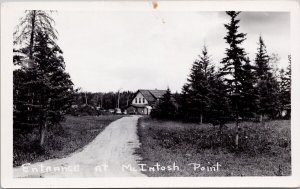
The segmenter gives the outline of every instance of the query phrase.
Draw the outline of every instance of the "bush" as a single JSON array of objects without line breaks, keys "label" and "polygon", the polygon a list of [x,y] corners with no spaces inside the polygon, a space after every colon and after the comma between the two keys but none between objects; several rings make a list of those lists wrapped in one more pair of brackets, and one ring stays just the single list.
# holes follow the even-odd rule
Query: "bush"
[{"label": "bush", "polygon": [[96,108],[90,105],[88,105],[84,104],[84,105],[76,107],[72,107],[70,111],[70,114],[74,116],[87,116],[98,115],[99,113]]}]

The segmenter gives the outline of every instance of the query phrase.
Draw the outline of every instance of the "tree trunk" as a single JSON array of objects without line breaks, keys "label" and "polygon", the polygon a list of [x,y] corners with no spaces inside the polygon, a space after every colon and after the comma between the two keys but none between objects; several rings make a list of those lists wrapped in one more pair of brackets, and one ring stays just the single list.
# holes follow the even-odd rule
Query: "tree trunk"
[{"label": "tree trunk", "polygon": [[201,112],[200,117],[200,125],[204,124],[203,123],[203,116]]},{"label": "tree trunk", "polygon": [[87,92],[85,92],[85,103],[87,106]]},{"label": "tree trunk", "polygon": [[235,119],[236,123],[236,129],[235,144],[237,150],[239,147],[239,126],[238,119],[238,115],[236,112],[236,121]]},{"label": "tree trunk", "polygon": [[239,147],[239,136],[238,131],[236,132],[235,141],[236,149],[240,148]]},{"label": "tree trunk", "polygon": [[47,123],[45,120],[44,124],[41,124],[40,127],[40,146],[43,146],[44,145],[46,132],[47,127]]},{"label": "tree trunk", "polygon": [[37,11],[33,10],[33,14],[31,20],[31,32],[29,48],[29,59],[32,60],[33,50],[34,37],[35,27],[36,12]]}]

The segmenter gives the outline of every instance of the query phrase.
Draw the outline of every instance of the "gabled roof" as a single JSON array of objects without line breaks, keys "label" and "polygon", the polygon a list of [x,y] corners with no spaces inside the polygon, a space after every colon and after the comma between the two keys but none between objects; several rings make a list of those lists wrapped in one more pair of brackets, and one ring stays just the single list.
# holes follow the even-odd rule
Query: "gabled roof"
[{"label": "gabled roof", "polygon": [[150,93],[157,99],[159,99],[163,97],[163,96],[166,92],[166,90],[149,90]]},{"label": "gabled roof", "polygon": [[148,102],[151,102],[156,100],[156,97],[151,94],[150,90],[138,90],[136,94],[139,92],[141,93]]},{"label": "gabled roof", "polygon": [[158,98],[159,99],[163,97],[163,96],[166,92],[166,90],[160,90],[154,89],[156,90],[139,89],[136,93],[135,95],[140,92],[148,102],[150,104],[152,104],[156,102]]}]

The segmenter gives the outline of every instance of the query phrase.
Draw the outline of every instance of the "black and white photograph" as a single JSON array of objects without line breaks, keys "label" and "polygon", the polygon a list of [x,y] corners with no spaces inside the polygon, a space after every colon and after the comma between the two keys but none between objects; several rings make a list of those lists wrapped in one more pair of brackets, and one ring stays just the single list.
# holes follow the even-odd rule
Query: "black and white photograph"
[{"label": "black and white photograph", "polygon": [[[127,4],[116,1],[101,3],[71,4],[68,8],[56,3],[35,6],[5,3],[1,7],[2,11],[1,32],[6,25],[7,36],[1,43],[10,58],[1,59],[1,135],[11,135],[7,146],[12,179],[24,181],[34,178],[36,183],[49,178],[65,178],[96,179],[114,178],[116,183],[120,177],[132,177],[146,181],[154,177],[167,178],[175,180],[190,177],[194,179],[233,179],[253,178],[292,179],[300,172],[292,167],[295,160],[292,154],[300,151],[292,137],[298,129],[292,130],[295,108],[292,79],[298,77],[294,71],[299,59],[293,46],[296,42],[292,28],[292,10],[299,10],[299,1],[290,9],[246,10],[228,6],[218,9],[172,8],[176,2],[170,3],[170,10],[167,2],[153,0],[137,2],[139,8],[131,8],[135,1]],[[9,124],[2,124],[5,118],[10,118]],[[2,134],[9,127],[10,132]],[[2,145],[1,160],[4,155]],[[133,186],[144,187],[140,183]],[[10,17],[4,19],[3,14]]]}]

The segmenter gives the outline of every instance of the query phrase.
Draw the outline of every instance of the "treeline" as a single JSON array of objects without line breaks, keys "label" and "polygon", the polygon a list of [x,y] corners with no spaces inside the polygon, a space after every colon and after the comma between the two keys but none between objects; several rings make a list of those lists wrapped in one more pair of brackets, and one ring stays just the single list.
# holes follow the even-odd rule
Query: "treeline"
[{"label": "treeline", "polygon": [[69,113],[76,116],[85,115],[100,115],[112,113],[108,111],[110,110],[114,110],[116,108],[120,108],[122,112],[123,111],[127,108],[127,106],[131,104],[131,101],[134,95],[134,93],[130,91],[124,91],[120,92],[111,92],[103,93],[97,92],[99,93],[83,92],[78,92],[74,95],[73,104],[71,108],[70,109]]},{"label": "treeline", "polygon": [[[288,64],[287,68],[279,70],[273,65],[278,63],[278,57],[269,55],[262,36],[259,37],[257,50],[255,60],[251,61],[242,45],[246,38],[246,34],[238,31],[239,27],[239,21],[238,16],[241,12],[229,11],[226,12],[230,19],[229,23],[224,25],[228,33],[224,38],[228,46],[225,50],[225,56],[219,64],[218,70],[212,62],[206,46],[204,46],[199,58],[193,63],[190,74],[185,85],[183,86],[181,94],[177,98],[178,107],[171,103],[171,99],[168,94],[163,97],[162,102],[153,112],[152,116],[161,118],[178,119],[202,123],[204,122],[222,125],[230,121],[235,121],[237,126],[240,120],[253,120],[262,121],[268,119],[272,119],[283,118],[282,112],[284,110],[290,108],[291,98],[291,56],[288,57]],[[290,118],[288,114],[284,118]]]}]

